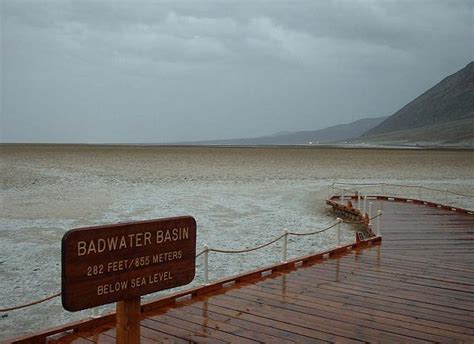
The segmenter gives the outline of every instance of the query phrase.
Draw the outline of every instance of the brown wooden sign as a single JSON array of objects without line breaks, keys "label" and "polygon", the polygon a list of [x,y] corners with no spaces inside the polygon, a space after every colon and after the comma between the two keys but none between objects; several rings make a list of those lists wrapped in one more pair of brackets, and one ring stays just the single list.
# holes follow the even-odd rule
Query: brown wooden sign
[{"label": "brown wooden sign", "polygon": [[177,217],[164,219],[75,229],[66,232],[62,240],[62,303],[64,308],[70,311],[77,311],[113,302],[135,298],[142,295],[191,283],[195,275],[196,235],[196,220],[192,217]]}]

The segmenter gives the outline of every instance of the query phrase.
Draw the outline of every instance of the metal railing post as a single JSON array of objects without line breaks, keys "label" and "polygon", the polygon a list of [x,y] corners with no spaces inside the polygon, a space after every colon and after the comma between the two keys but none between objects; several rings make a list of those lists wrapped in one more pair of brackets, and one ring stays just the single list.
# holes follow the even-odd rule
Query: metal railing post
[{"label": "metal railing post", "polygon": [[359,211],[361,210],[361,206],[360,201],[361,203],[361,198],[360,193],[358,193],[357,197],[358,195],[358,199],[357,206]]},{"label": "metal railing post", "polygon": [[341,204],[344,204],[344,197],[345,189],[342,189],[341,196]]},{"label": "metal railing post", "polygon": [[418,199],[421,200],[422,187],[420,186],[419,185],[418,192]]},{"label": "metal railing post", "polygon": [[384,189],[385,184],[383,182],[381,185],[382,193],[383,196],[385,193],[385,187]]},{"label": "metal railing post", "polygon": [[283,263],[287,262],[287,256],[288,238],[288,230],[286,229],[284,229],[283,244],[282,261]]},{"label": "metal railing post", "polygon": [[204,247],[204,284],[207,285],[209,284],[209,261],[208,263],[209,248],[207,244],[205,244]]},{"label": "metal railing post", "polygon": [[372,214],[372,210],[373,202],[369,202],[369,222],[368,224],[369,226],[372,225],[372,219],[371,221]]},{"label": "metal railing post", "polygon": [[337,218],[337,247],[340,247],[340,237],[341,227],[341,223],[344,221],[340,218]]},{"label": "metal railing post", "polygon": [[445,203],[447,206],[448,202],[448,190],[446,190],[445,193]]},{"label": "metal railing post", "polygon": [[364,195],[363,198],[363,216],[364,214],[364,217],[367,212],[367,199],[366,197],[368,196]]},{"label": "metal railing post", "polygon": [[377,218],[377,235],[379,236],[381,235],[380,220],[382,213],[381,209],[380,211],[379,209],[377,212],[378,217]]}]

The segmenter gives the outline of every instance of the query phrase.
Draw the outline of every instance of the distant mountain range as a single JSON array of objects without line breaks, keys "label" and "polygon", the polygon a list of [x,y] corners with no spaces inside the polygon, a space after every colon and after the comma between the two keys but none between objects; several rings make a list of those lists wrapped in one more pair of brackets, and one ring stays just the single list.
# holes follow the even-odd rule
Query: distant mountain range
[{"label": "distant mountain range", "polygon": [[282,132],[269,136],[250,138],[219,140],[191,142],[192,144],[227,145],[293,145],[310,144],[327,143],[339,141],[344,141],[349,139],[358,137],[370,129],[384,121],[387,117],[381,117],[379,118],[369,118],[363,119],[347,124],[342,124],[333,126],[320,130],[289,132]]},{"label": "distant mountain range", "polygon": [[332,126],[324,129],[310,131],[282,132],[268,136],[249,138],[191,142],[184,144],[235,145],[297,145],[320,144],[344,144],[347,140],[350,144],[397,145],[434,145],[467,146],[474,147],[474,62],[470,62],[466,67],[449,76],[390,116],[374,118],[364,118],[351,123]]}]

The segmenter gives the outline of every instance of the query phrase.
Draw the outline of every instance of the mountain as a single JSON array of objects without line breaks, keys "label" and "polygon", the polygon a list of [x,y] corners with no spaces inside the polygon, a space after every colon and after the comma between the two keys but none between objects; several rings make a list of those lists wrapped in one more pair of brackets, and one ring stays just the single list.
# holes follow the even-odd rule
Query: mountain
[{"label": "mountain", "polygon": [[338,141],[343,141],[360,136],[362,134],[380,123],[388,117],[381,117],[379,118],[369,118],[361,119],[351,123],[332,126],[324,129],[309,131],[286,132],[282,132],[267,136],[251,138],[220,140],[192,142],[186,144],[236,145],[293,145],[308,144],[309,142],[318,143],[326,143]]},{"label": "mountain", "polygon": [[360,138],[361,140],[376,141],[389,141],[393,140],[409,142],[422,141],[443,143],[474,142],[474,98],[474,62],[470,62],[466,67],[447,77],[376,126],[364,133]]},{"label": "mountain", "polygon": [[474,147],[474,118],[467,118],[459,120],[446,122],[425,126],[418,128],[395,131],[366,137],[362,137],[356,140],[351,140],[351,143],[375,143],[393,145],[411,145],[415,144],[423,146],[459,146]]}]

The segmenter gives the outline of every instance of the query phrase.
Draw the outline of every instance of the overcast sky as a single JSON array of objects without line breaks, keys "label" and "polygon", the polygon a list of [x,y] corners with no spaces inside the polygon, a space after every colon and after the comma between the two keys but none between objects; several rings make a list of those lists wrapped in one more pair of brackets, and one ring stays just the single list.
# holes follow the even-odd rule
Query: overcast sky
[{"label": "overcast sky", "polygon": [[366,117],[377,117],[391,114],[448,75],[460,69],[473,59],[473,1],[428,1],[418,0],[396,1],[229,1],[219,2],[197,1],[42,1],[0,0],[1,39],[0,140],[4,142],[116,142],[145,143],[260,136],[277,132],[317,129]]}]

